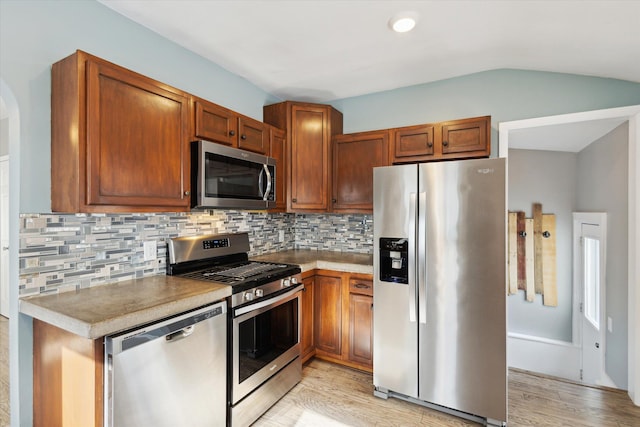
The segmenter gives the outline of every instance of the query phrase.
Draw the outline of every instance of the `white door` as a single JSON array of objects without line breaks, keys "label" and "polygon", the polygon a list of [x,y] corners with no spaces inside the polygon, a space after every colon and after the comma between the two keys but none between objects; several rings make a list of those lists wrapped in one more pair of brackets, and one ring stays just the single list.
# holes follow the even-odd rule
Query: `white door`
[{"label": "white door", "polygon": [[574,214],[574,231],[576,231],[574,253],[576,261],[577,293],[579,305],[582,349],[581,378],[585,384],[600,385],[610,385],[604,368],[606,316],[604,300],[605,296],[606,214],[592,213],[584,214]]},{"label": "white door", "polygon": [[9,162],[7,156],[3,156],[0,160],[0,315],[9,317],[9,231]]}]

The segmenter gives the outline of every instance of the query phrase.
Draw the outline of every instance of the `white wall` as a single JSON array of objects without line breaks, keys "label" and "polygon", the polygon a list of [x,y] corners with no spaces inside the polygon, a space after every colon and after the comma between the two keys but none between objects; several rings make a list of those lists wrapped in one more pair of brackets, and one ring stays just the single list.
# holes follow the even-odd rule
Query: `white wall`
[{"label": "white wall", "polygon": [[8,130],[8,118],[0,118],[0,156],[8,155],[8,137],[9,139]]},{"label": "white wall", "polygon": [[509,211],[524,211],[527,218],[532,218],[532,203],[542,203],[543,213],[555,214],[556,218],[557,286],[558,307],[544,306],[542,296],[536,293],[534,302],[526,302],[524,290],[508,297],[508,322],[509,332],[540,337],[551,340],[572,342],[572,213],[576,204],[577,186],[577,153],[535,150],[519,150],[509,149],[508,204]]},{"label": "white wall", "polygon": [[578,154],[578,189],[576,211],[587,212],[607,212],[606,281],[606,298],[605,305],[606,315],[613,320],[613,332],[606,331],[606,347],[605,370],[618,388],[627,389],[627,381],[628,289],[627,280],[629,231],[628,226],[628,123],[625,123],[590,145]]}]

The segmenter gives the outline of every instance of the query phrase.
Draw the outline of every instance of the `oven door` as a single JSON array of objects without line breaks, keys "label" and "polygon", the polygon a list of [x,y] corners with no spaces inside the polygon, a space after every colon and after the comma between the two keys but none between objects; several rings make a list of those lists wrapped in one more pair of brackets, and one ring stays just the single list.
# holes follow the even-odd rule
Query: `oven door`
[{"label": "oven door", "polygon": [[232,349],[232,404],[235,404],[255,389],[261,384],[277,373],[290,362],[300,356],[299,331],[299,315],[301,307],[300,294],[304,286],[301,285],[287,292],[274,297],[235,309],[233,314]]}]

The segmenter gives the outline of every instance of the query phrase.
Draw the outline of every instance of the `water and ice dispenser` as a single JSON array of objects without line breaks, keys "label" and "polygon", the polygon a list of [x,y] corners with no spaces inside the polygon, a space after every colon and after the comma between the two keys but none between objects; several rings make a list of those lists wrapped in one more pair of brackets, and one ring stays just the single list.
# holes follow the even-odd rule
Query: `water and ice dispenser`
[{"label": "water and ice dispenser", "polygon": [[408,251],[409,247],[408,239],[404,238],[380,238],[379,252],[380,278],[381,281],[396,283],[408,284]]}]

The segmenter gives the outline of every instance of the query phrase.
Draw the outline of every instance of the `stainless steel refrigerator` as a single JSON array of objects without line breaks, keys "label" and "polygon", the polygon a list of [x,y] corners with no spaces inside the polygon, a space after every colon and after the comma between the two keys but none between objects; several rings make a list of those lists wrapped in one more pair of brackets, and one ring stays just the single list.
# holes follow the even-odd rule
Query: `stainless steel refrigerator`
[{"label": "stainless steel refrigerator", "polygon": [[374,306],[373,379],[376,397],[397,397],[492,425],[505,425],[507,418],[506,314],[506,159],[498,158],[390,166],[374,168]]}]

